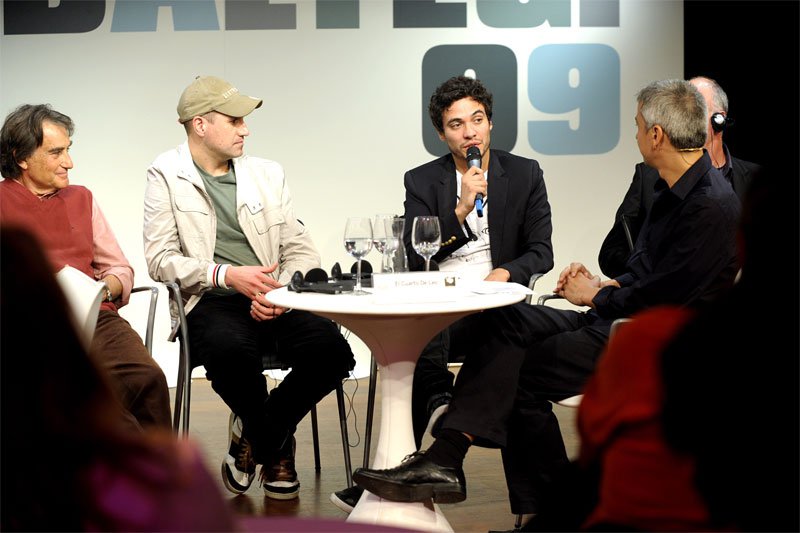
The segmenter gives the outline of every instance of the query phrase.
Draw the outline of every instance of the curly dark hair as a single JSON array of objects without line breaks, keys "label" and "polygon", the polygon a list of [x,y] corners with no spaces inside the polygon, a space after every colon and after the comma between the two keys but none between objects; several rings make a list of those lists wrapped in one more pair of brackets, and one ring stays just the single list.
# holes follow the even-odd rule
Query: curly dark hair
[{"label": "curly dark hair", "polygon": [[493,99],[492,95],[480,81],[466,76],[456,76],[449,79],[437,87],[430,99],[429,106],[429,115],[436,130],[440,133],[444,133],[443,113],[456,101],[468,97],[475,100],[483,105],[488,118],[491,122]]},{"label": "curly dark hair", "polygon": [[0,131],[0,173],[4,178],[17,179],[21,174],[19,163],[31,156],[36,149],[42,145],[43,139],[43,122],[48,121],[64,127],[71,138],[74,132],[74,123],[70,117],[52,109],[49,104],[23,104],[8,114]]}]

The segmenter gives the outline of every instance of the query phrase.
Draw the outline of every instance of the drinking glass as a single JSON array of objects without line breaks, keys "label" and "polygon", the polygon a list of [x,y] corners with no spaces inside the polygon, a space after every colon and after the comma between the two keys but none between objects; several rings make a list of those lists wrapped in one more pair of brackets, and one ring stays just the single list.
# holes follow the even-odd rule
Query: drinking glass
[{"label": "drinking glass", "polygon": [[394,215],[388,214],[377,214],[373,224],[373,245],[376,250],[382,254],[382,261],[381,272],[388,272],[390,271],[387,265],[388,256],[390,252],[387,249],[387,243],[389,235],[387,231],[386,221],[394,218]]},{"label": "drinking glass", "polygon": [[430,258],[439,251],[441,244],[441,233],[439,219],[437,216],[419,216],[414,219],[412,226],[412,244],[415,251],[425,259],[425,270],[430,271]]},{"label": "drinking glass", "polygon": [[347,221],[344,233],[344,243],[346,251],[352,256],[357,259],[357,265],[356,282],[353,294],[358,295],[370,294],[362,290],[361,281],[361,262],[363,257],[372,249],[373,243],[373,232],[371,219],[368,217],[349,217]]},{"label": "drinking glass", "polygon": [[396,252],[402,245],[404,226],[405,221],[403,217],[393,216],[384,220],[387,236],[385,254],[387,258],[387,263],[388,267],[387,272],[395,272],[395,266]]}]

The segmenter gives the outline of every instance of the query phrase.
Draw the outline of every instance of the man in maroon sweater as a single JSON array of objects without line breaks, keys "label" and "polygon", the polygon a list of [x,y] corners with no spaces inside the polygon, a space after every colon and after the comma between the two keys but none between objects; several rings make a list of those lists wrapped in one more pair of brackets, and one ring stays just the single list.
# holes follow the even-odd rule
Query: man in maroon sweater
[{"label": "man in maroon sweater", "polygon": [[168,390],[164,373],[147,351],[141,338],[118,313],[118,309],[127,303],[133,286],[133,271],[92,194],[87,188],[69,184],[68,172],[74,166],[69,153],[74,126],[71,119],[45,105],[22,105],[8,115],[0,131],[0,172],[4,178],[0,185],[0,223],[23,226],[34,233],[44,247],[54,272],[69,265],[106,284],[106,298],[101,307],[90,351],[109,374],[111,383],[125,410],[126,421],[134,428],[158,427],[171,429],[171,420]]}]

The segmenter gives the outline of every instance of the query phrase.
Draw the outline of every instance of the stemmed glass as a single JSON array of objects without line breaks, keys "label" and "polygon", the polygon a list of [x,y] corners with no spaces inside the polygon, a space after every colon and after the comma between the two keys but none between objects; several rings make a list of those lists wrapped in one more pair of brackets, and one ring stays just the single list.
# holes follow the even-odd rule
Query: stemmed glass
[{"label": "stemmed glass", "polygon": [[371,219],[367,217],[348,217],[344,233],[344,243],[346,251],[351,255],[357,259],[357,264],[356,283],[352,294],[357,295],[370,294],[362,290],[361,281],[361,262],[363,257],[371,251],[373,244],[373,232]]},{"label": "stemmed glass", "polygon": [[375,218],[373,226],[373,244],[375,249],[382,254],[382,261],[381,272],[386,272],[390,271],[387,262],[388,256],[390,252],[387,248],[388,239],[390,235],[387,229],[386,222],[387,220],[391,221],[394,215],[384,214],[377,214]]},{"label": "stemmed glass", "polygon": [[412,244],[415,251],[425,259],[425,270],[430,271],[430,258],[439,251],[441,244],[441,233],[439,219],[437,216],[419,216],[414,218],[412,229]]},{"label": "stemmed glass", "polygon": [[387,258],[388,272],[395,272],[395,258],[396,252],[402,245],[402,241],[404,230],[405,219],[403,217],[393,216],[384,220],[387,236],[385,253]]}]

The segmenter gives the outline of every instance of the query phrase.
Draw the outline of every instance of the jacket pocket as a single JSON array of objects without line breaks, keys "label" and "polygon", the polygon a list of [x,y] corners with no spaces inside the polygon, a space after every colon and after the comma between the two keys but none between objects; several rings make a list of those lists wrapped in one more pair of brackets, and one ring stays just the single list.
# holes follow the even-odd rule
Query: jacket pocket
[{"label": "jacket pocket", "polygon": [[262,234],[267,233],[270,229],[275,228],[285,223],[285,219],[281,211],[277,209],[274,209],[249,217],[254,227],[258,234]]},{"label": "jacket pocket", "polygon": [[198,213],[208,215],[210,211],[208,204],[204,199],[194,196],[182,196],[176,195],[174,199],[176,208],[180,211],[188,213]]}]

